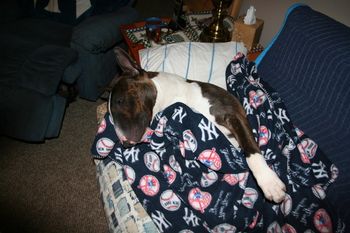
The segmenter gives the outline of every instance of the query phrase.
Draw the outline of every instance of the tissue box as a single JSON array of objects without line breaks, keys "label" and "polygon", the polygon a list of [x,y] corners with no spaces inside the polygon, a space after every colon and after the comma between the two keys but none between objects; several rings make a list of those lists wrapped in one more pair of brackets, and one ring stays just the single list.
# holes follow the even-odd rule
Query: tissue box
[{"label": "tissue box", "polygon": [[250,50],[256,46],[259,42],[259,41],[263,27],[264,21],[260,19],[256,18],[256,23],[251,25],[244,24],[244,16],[240,16],[234,23],[234,28],[232,36],[232,40],[237,41],[242,41],[248,50]]}]

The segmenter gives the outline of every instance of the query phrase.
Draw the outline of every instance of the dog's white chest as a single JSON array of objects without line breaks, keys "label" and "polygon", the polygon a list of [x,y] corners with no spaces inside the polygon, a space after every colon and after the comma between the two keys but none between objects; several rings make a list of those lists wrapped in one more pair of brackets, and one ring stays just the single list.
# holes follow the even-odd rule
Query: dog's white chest
[{"label": "dog's white chest", "polygon": [[208,99],[203,97],[202,91],[200,87],[197,83],[191,83],[187,82],[181,77],[173,74],[165,73],[161,73],[152,79],[157,89],[157,96],[155,105],[153,110],[153,114],[154,114],[177,102],[180,102],[185,104],[194,110],[200,112],[210,120],[212,121],[214,120],[213,116],[209,113],[210,105]]}]

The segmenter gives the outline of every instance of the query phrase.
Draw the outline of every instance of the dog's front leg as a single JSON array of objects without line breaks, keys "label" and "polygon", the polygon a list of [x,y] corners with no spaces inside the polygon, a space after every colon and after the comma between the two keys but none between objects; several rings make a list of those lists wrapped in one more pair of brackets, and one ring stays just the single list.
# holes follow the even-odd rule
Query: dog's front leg
[{"label": "dog's front leg", "polygon": [[262,190],[264,194],[267,199],[274,202],[279,203],[284,200],[286,192],[286,188],[284,184],[277,175],[267,164],[263,156],[258,153],[250,154],[250,156],[246,157],[247,163],[255,178],[259,186]]},{"label": "dog's front leg", "polygon": [[284,200],[285,194],[286,189],[284,184],[273,170],[269,168],[254,138],[248,121],[243,110],[240,108],[235,108],[235,111],[232,111],[227,114],[215,115],[215,119],[218,124],[219,129],[227,135],[227,129],[232,134],[228,137],[232,144],[237,147],[239,145],[243,150],[247,156],[246,157],[247,163],[249,167],[257,181],[258,184],[262,190],[266,198],[277,203],[278,203]]}]

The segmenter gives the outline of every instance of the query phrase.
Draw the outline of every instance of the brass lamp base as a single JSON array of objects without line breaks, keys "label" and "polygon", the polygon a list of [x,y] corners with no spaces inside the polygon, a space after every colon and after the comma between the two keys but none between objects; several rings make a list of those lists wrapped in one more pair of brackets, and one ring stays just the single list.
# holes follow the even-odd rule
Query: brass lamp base
[{"label": "brass lamp base", "polygon": [[227,42],[231,40],[231,35],[227,28],[225,27],[223,22],[226,15],[226,10],[232,2],[232,0],[212,0],[213,6],[214,4],[213,14],[213,18],[212,22],[208,27],[204,28],[199,38],[201,42]]},{"label": "brass lamp base", "polygon": [[225,28],[222,24],[222,27],[216,27],[216,25],[209,25],[208,27],[204,28],[199,38],[201,42],[213,42],[211,43],[220,42],[227,42],[231,40],[231,35],[227,28]]}]

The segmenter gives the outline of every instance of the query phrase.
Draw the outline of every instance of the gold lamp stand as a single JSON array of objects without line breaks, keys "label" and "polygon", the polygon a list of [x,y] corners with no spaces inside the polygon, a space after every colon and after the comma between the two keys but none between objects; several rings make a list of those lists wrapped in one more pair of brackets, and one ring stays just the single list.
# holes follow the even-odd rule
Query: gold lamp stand
[{"label": "gold lamp stand", "polygon": [[201,42],[226,42],[231,40],[231,34],[228,30],[224,25],[224,19],[227,13],[227,9],[230,5],[232,2],[232,0],[212,0],[214,7],[213,12],[212,10],[213,18],[211,23],[208,27],[204,28],[199,38]]}]

